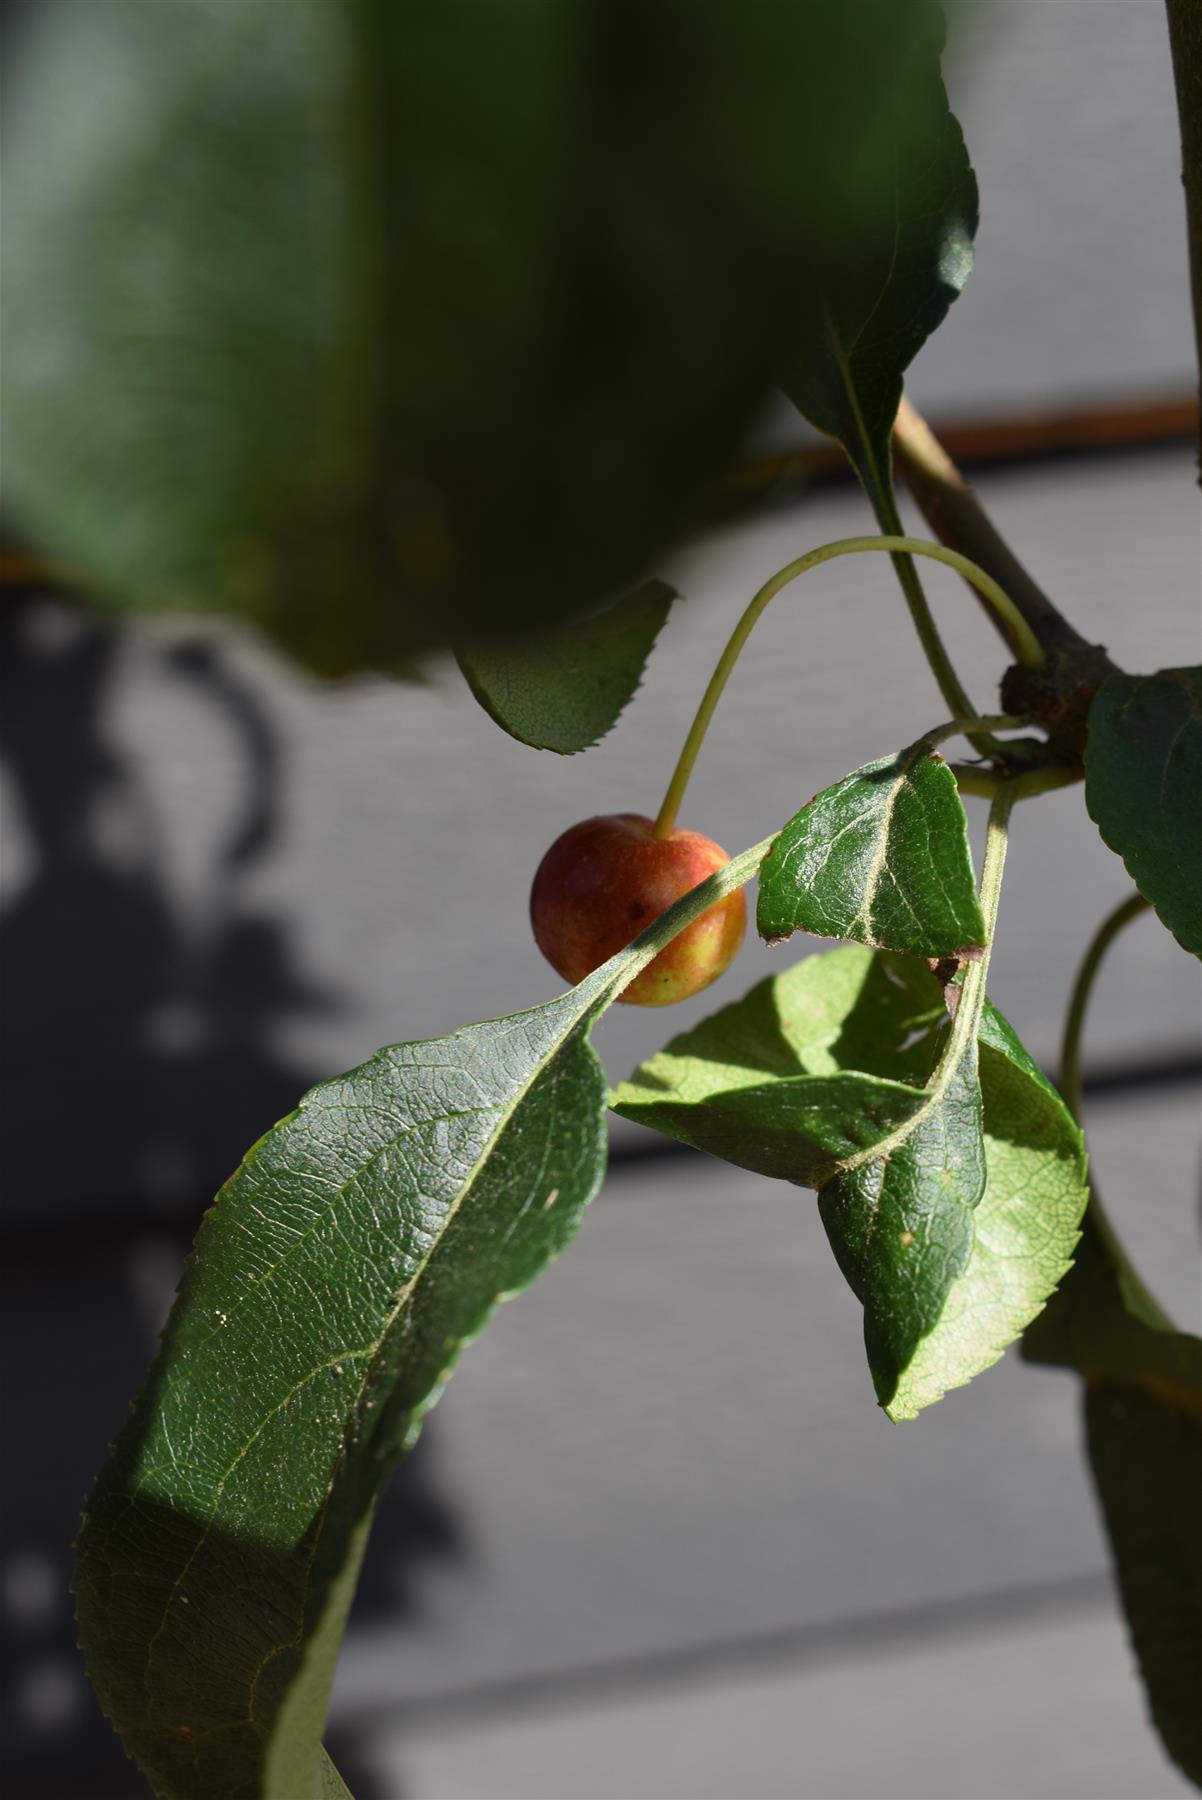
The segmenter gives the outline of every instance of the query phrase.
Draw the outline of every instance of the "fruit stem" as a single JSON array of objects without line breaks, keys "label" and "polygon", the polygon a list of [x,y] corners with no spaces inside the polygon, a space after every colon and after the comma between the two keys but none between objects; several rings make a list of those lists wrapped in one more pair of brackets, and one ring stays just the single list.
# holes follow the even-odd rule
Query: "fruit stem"
[{"label": "fruit stem", "polygon": [[[783,567],[758,590],[738,621],[713,672],[687,736],[654,827],[656,837],[666,838],[674,829],[681,802],[719,700],[750,633],[772,599],[794,580],[821,564],[848,555],[873,552],[927,557],[955,569],[972,585],[1007,624],[1017,656],[1026,667],[1038,667],[1043,660],[1043,650],[1021,614],[995,580],[969,558],[934,542],[898,535],[852,537],[821,545]],[[972,712],[967,702],[956,711]]]},{"label": "fruit stem", "polygon": [[[923,585],[911,556],[894,553],[891,560],[925,658],[948,708],[956,716],[971,714],[976,710],[963,685],[947,651],[930,608]],[[891,479],[887,479],[869,491],[880,532],[895,537],[903,536],[904,530]],[[974,738],[973,747],[982,755],[992,755],[992,743],[987,735]]]}]

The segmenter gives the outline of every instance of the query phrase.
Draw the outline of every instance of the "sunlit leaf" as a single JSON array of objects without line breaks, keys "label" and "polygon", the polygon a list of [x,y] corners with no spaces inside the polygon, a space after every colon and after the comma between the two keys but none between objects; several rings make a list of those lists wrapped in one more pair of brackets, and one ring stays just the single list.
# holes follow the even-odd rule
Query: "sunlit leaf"
[{"label": "sunlit leaf", "polygon": [[864,1305],[866,1343],[878,1396],[892,1417],[905,1419],[992,1364],[1037,1313],[1069,1265],[1085,1197],[1082,1141],[1064,1106],[998,1014],[986,1003],[977,1058],[965,1054],[946,1073],[939,1092],[927,1085],[939,1065],[948,1030],[940,988],[921,964],[850,948],[807,959],[670,1043],[614,1094],[620,1114],[741,1165],[818,1189],[820,1210],[844,1274]]},{"label": "sunlit leaf", "polygon": [[1041,1311],[1071,1266],[1087,1196],[1085,1155],[1081,1136],[1058,1094],[1029,1057],[1002,1016],[987,1002],[983,1013],[979,1045],[986,1170],[985,1190],[973,1216],[974,1246],[966,1268],[950,1288],[935,1329],[917,1348],[890,1407],[894,1417],[911,1416],[995,1362]]},{"label": "sunlit leaf", "polygon": [[386,1048],[353,1073],[322,1084],[252,1149],[204,1220],[152,1373],[95,1486],[79,1540],[76,1585],[80,1637],[92,1681],[108,1713],[157,1791],[179,1800],[234,1794],[293,1800],[335,1780],[321,1762],[320,1740],[333,1665],[374,1500],[393,1462],[412,1441],[466,1343],[481,1331],[497,1304],[531,1282],[570,1240],[605,1168],[604,1075],[587,1039],[593,1020],[673,933],[748,877],[757,854],[730,863],[578,988],[545,1005],[436,1040]]},{"label": "sunlit leaf", "polygon": [[756,927],[768,941],[783,938],[798,930],[932,958],[949,957],[984,945],[985,928],[976,891],[964,810],[953,774],[941,758],[921,743],[897,756],[872,762],[816,796],[783,828],[761,870]]}]

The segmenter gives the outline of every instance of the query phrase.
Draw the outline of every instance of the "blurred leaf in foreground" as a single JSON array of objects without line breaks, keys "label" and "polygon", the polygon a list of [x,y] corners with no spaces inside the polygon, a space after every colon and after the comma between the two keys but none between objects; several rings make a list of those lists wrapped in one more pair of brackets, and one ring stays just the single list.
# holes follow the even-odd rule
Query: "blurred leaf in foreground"
[{"label": "blurred leaf in foreground", "polygon": [[581,613],[640,578],[654,552],[683,533],[745,432],[798,330],[798,303],[816,247],[837,245],[849,270],[874,253],[863,230],[928,132],[939,46],[932,0],[859,0],[838,9],[821,0],[534,0],[516,6],[469,0],[399,7],[386,0],[158,0],[39,0],[14,36],[6,101],[6,485],[15,520],[113,606],[229,611],[259,624],[315,670],[392,669],[426,645],[510,638]]},{"label": "blurred leaf in foreground", "polygon": [[458,648],[457,661],[479,703],[509,735],[536,748],[569,755],[591,747],[610,731],[640,685],[645,665],[677,593],[665,582],[655,580],[644,583],[609,607],[523,643]]}]

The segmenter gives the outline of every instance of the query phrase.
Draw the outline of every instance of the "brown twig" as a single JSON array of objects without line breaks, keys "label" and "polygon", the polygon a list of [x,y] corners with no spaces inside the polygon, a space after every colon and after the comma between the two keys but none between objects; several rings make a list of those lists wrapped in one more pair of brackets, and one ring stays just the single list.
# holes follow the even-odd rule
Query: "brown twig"
[{"label": "brown twig", "polygon": [[1069,622],[1015,556],[948,455],[916,410],[903,398],[894,429],[894,462],[938,539],[971,558],[1001,585],[1048,654],[1045,664],[1038,670],[1011,668],[1001,686],[1004,709],[1025,715],[1045,726],[1054,745],[1063,754],[1079,757],[1083,752],[1086,718],[1094,692],[1114,667],[1103,648],[1089,643]]},{"label": "brown twig", "polygon": [[1085,642],[1025,569],[997,531],[976,496],[927,424],[907,399],[903,398],[894,426],[894,462],[937,538],[972,558],[1002,585],[1047,650],[1081,647]]},{"label": "brown twig", "polygon": [[[958,464],[1003,465],[1039,458],[1137,449],[1194,440],[1198,434],[1199,408],[1197,395],[1178,392],[1115,398],[1075,405],[1034,408],[1011,414],[946,420],[939,428],[939,440]],[[831,443],[801,444],[761,454],[741,464],[731,481],[737,495],[753,497],[780,491],[790,486],[853,479],[844,451]]]}]

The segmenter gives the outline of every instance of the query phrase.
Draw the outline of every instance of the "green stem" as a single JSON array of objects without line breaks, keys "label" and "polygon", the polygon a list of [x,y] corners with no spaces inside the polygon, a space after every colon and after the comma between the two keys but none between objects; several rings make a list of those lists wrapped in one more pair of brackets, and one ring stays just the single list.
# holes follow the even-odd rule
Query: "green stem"
[{"label": "green stem", "polygon": [[[968,964],[948,1036],[925,1091],[928,1099],[921,1112],[911,1117],[891,1135],[829,1166],[829,1173],[846,1173],[866,1163],[886,1159],[911,1136],[923,1117],[942,1100],[963,1060],[979,1034],[1007,847],[1009,814],[1014,803],[1013,783],[1007,783],[996,792],[990,811],[979,895],[986,928],[984,947],[979,960]],[[814,1184],[821,1188],[823,1175]]]},{"label": "green stem", "polygon": [[[1081,1049],[1084,1023],[1097,975],[1111,944],[1128,923],[1147,910],[1149,903],[1140,893],[1133,893],[1104,919],[1087,948],[1076,975],[1065,1020],[1060,1059],[1059,1088],[1067,1106],[1080,1124],[1082,1103]],[[1158,1330],[1174,1330],[1173,1322],[1139,1277],[1103,1207],[1096,1184],[1091,1180],[1087,1215],[1115,1271],[1127,1308]]]},{"label": "green stem", "polygon": [[[940,635],[912,558],[908,554],[894,553],[892,562],[913,623],[925,656],[950,712],[956,716],[970,715],[976,710],[964,689]],[[875,509],[882,533],[898,539],[906,535],[890,482],[877,493]],[[984,754],[989,754],[988,739],[973,745]]]},{"label": "green stem", "polygon": [[1134,893],[1109,914],[1098,928],[1085,953],[1076,976],[1066,1016],[1061,1048],[1059,1086],[1061,1094],[1075,1118],[1080,1119],[1082,1094],[1081,1049],[1084,1021],[1098,971],[1111,943],[1127,924],[1147,909],[1149,903],[1140,893]]},{"label": "green stem", "polygon": [[[979,894],[980,905],[986,928],[982,955],[977,961],[969,964],[965,973],[952,1031],[941,1062],[954,1069],[968,1042],[978,1035],[985,998],[988,971],[994,937],[1009,834],[1009,816],[1016,799],[1015,782],[1001,784],[991,801]],[[958,1046],[953,1057],[953,1045]]]},{"label": "green stem", "polygon": [[969,736],[975,732],[991,732],[1021,728],[1026,722],[1021,717],[1007,714],[964,717],[951,720],[923,734],[918,742],[931,748],[957,736]]},{"label": "green stem", "polygon": [[1076,783],[1083,779],[1083,769],[1078,763],[1050,762],[1014,776],[975,764],[953,763],[949,765],[962,794],[993,798],[1004,785],[1009,789],[1015,802]]},{"label": "green stem", "polygon": [[[784,566],[759,589],[735,626],[706,689],[680,755],[655,824],[656,836],[667,837],[674,827],[687,785],[720,697],[750,633],[772,599],[790,583],[820,564],[853,554],[880,552],[907,558],[918,554],[956,569],[1009,624],[1020,660],[1034,668],[1043,660],[1043,650],[1018,611],[994,579],[967,558],[939,544],[899,535],[846,538],[822,545]],[[945,694],[956,719],[977,717],[953,673],[954,694]]]}]

